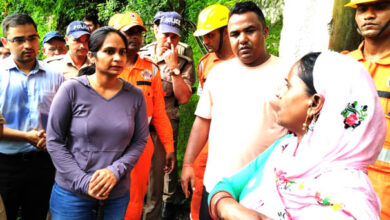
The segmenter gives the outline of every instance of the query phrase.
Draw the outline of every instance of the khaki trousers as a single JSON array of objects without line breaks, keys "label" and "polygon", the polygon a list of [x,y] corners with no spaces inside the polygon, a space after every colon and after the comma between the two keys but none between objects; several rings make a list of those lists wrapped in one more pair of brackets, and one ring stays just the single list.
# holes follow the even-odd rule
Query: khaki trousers
[{"label": "khaki trousers", "polygon": [[6,216],[5,208],[3,202],[1,195],[0,196],[0,220],[5,220],[7,219]]},{"label": "khaki trousers", "polygon": [[[178,177],[177,176],[177,163],[174,169],[170,174],[164,174],[163,169],[165,162],[165,150],[162,144],[158,138],[155,131],[151,131],[150,134],[152,138],[155,147],[149,176],[149,182],[145,205],[144,204],[143,220],[157,220],[161,218],[162,201],[170,203],[174,203],[175,193],[176,193]],[[174,146],[176,150],[178,136],[179,120],[170,120],[172,125],[174,140]]]}]

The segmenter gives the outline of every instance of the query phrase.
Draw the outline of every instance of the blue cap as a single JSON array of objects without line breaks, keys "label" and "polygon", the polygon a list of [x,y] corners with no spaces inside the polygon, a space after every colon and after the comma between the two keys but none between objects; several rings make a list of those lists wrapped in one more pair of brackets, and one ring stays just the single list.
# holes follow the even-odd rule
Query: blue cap
[{"label": "blue cap", "polygon": [[181,36],[181,31],[182,19],[181,15],[176,12],[172,11],[173,12],[164,12],[161,18],[160,25],[160,29],[161,33],[173,33],[178,35]]},{"label": "blue cap", "polygon": [[48,42],[53,39],[57,39],[61,40],[65,42],[65,39],[64,38],[59,32],[55,31],[51,31],[49,32],[48,32],[44,35],[43,40],[43,44],[47,43]]},{"label": "blue cap", "polygon": [[81,21],[74,21],[69,24],[66,32],[66,36],[68,36],[70,35],[76,39],[80,38],[81,36],[86,34],[89,35],[90,35],[90,29],[88,26],[88,25]]},{"label": "blue cap", "polygon": [[155,15],[153,21],[153,23],[155,23],[160,20],[161,20],[161,16],[162,17],[164,12],[162,11],[158,11]]}]

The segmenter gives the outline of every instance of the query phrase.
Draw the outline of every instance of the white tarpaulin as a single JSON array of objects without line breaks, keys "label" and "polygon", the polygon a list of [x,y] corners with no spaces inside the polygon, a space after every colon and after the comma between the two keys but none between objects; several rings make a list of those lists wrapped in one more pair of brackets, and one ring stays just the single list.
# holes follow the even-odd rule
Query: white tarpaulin
[{"label": "white tarpaulin", "polygon": [[333,0],[284,0],[283,19],[283,26],[281,36],[279,52],[279,56],[291,62],[296,61],[308,52],[312,52],[326,50],[328,47],[330,30],[329,32],[329,25],[332,18]]}]

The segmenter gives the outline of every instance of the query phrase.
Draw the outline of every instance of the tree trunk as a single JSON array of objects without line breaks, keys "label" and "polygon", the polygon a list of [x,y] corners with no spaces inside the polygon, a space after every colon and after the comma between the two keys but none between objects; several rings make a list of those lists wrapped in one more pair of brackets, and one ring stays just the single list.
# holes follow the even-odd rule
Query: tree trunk
[{"label": "tree trunk", "polygon": [[357,32],[355,26],[355,9],[343,6],[351,0],[335,0],[333,8],[333,18],[331,24],[331,31],[329,43],[329,49],[334,50],[339,52],[346,50],[355,50],[363,39]]}]

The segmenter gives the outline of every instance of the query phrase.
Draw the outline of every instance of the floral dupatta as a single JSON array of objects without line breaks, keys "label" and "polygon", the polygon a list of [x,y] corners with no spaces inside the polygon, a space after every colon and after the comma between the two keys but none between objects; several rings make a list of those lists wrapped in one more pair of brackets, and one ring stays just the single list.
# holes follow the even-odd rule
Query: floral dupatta
[{"label": "floral dupatta", "polygon": [[274,172],[275,186],[286,210],[286,214],[289,219],[334,219],[329,217],[329,209],[334,211],[335,218],[343,216],[347,219],[379,219],[380,205],[366,174],[366,167],[375,162],[383,144],[386,132],[386,125],[383,111],[378,98],[376,89],[370,76],[364,67],[353,59],[347,56],[332,52],[324,52],[318,58],[315,64],[313,72],[314,85],[316,92],[326,98],[319,117],[312,130],[308,131],[301,141],[294,156],[295,146],[286,146],[274,159],[279,163],[275,163]]}]

